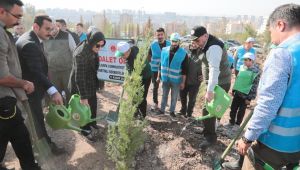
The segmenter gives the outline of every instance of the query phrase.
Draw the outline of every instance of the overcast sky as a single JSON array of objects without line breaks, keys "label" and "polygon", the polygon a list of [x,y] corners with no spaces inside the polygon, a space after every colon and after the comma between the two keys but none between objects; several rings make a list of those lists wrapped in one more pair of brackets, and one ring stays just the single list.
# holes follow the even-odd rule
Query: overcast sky
[{"label": "overcast sky", "polygon": [[115,9],[117,10],[122,9],[143,10],[147,13],[177,12],[178,14],[187,15],[224,16],[245,15],[268,16],[276,7],[287,2],[292,3],[300,4],[300,0],[23,0],[24,4],[28,3],[34,5],[37,9],[54,8],[60,8],[79,9],[90,10],[100,12],[104,9]]}]

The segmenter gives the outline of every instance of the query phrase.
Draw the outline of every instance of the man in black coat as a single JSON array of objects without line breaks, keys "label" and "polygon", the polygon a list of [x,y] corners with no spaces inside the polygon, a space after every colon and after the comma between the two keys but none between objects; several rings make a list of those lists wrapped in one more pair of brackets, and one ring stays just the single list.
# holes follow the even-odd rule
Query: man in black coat
[{"label": "man in black coat", "polygon": [[52,28],[52,20],[47,16],[45,15],[35,16],[33,27],[33,30],[25,33],[20,37],[16,43],[22,70],[22,75],[23,79],[33,82],[35,87],[35,91],[28,95],[29,101],[30,106],[33,113],[35,128],[36,126],[37,135],[39,139],[45,137],[51,149],[54,154],[63,154],[63,149],[59,148],[53,143],[48,135],[45,127],[43,111],[42,106],[42,100],[46,92],[50,95],[51,101],[56,104],[59,105],[63,104],[63,100],[61,95],[49,80],[48,77],[48,66],[46,58],[44,52],[43,41],[48,39],[50,35]]}]

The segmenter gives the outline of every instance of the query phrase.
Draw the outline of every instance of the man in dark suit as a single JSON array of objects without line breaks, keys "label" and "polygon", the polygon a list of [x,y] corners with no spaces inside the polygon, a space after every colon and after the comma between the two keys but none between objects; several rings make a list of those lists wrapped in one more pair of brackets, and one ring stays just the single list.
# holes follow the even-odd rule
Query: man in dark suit
[{"label": "man in dark suit", "polygon": [[22,70],[22,75],[24,79],[33,82],[35,87],[35,91],[28,95],[29,101],[30,106],[33,113],[34,119],[34,123],[36,128],[38,139],[45,137],[50,146],[52,153],[58,155],[64,152],[62,148],[58,148],[51,140],[47,133],[45,126],[42,105],[42,100],[46,91],[50,96],[52,102],[58,105],[63,104],[63,100],[61,95],[49,80],[48,77],[48,66],[46,58],[44,52],[43,41],[49,39],[52,28],[52,20],[47,16],[45,15],[35,16],[33,27],[33,30],[25,33],[20,37],[16,43],[20,61]]}]

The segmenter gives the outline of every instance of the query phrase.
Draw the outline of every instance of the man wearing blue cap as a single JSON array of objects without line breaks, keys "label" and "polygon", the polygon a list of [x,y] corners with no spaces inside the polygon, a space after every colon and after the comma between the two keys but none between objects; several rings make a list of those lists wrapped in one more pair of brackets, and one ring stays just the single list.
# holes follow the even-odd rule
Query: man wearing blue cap
[{"label": "man wearing blue cap", "polygon": [[166,105],[167,103],[169,91],[171,90],[171,99],[170,112],[170,116],[175,117],[176,117],[174,112],[175,110],[177,99],[180,89],[184,89],[185,85],[187,68],[187,64],[188,56],[186,52],[183,48],[179,47],[180,39],[180,35],[177,33],[173,33],[170,38],[171,42],[171,46],[163,48],[162,52],[161,53],[161,57],[160,68],[158,72],[157,81],[158,82],[162,81],[163,94],[162,98],[161,107],[158,113],[159,114],[164,114]]},{"label": "man wearing blue cap", "polygon": [[254,50],[253,45],[255,41],[256,40],[252,37],[248,37],[243,45],[239,46],[234,54],[234,58],[235,62],[234,60],[235,75],[237,76],[241,66],[243,65],[243,59],[244,53],[245,55],[248,51],[249,52],[255,55],[256,53],[255,48]]}]

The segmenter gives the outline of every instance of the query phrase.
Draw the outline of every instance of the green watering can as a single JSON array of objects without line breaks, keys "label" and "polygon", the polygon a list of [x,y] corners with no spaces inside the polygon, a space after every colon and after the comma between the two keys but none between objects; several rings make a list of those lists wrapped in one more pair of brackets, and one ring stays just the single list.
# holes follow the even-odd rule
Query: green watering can
[{"label": "green watering can", "polygon": [[208,115],[200,117],[195,118],[195,120],[200,121],[214,117],[219,118],[221,118],[230,105],[232,100],[228,93],[222,88],[220,86],[216,85],[214,89],[214,99],[210,102],[205,104],[206,109],[209,113]]},{"label": "green watering can", "polygon": [[90,107],[87,106],[80,103],[80,96],[76,94],[73,94],[69,102],[69,105],[68,110],[65,106],[61,105],[58,105],[50,104],[49,109],[49,111],[46,116],[46,121],[49,126],[55,130],[60,129],[70,129],[78,131],[83,131],[80,127],[84,126],[89,123],[94,121],[99,120],[105,119],[106,115],[105,116],[101,116],[94,119],[91,119],[91,112]]}]

